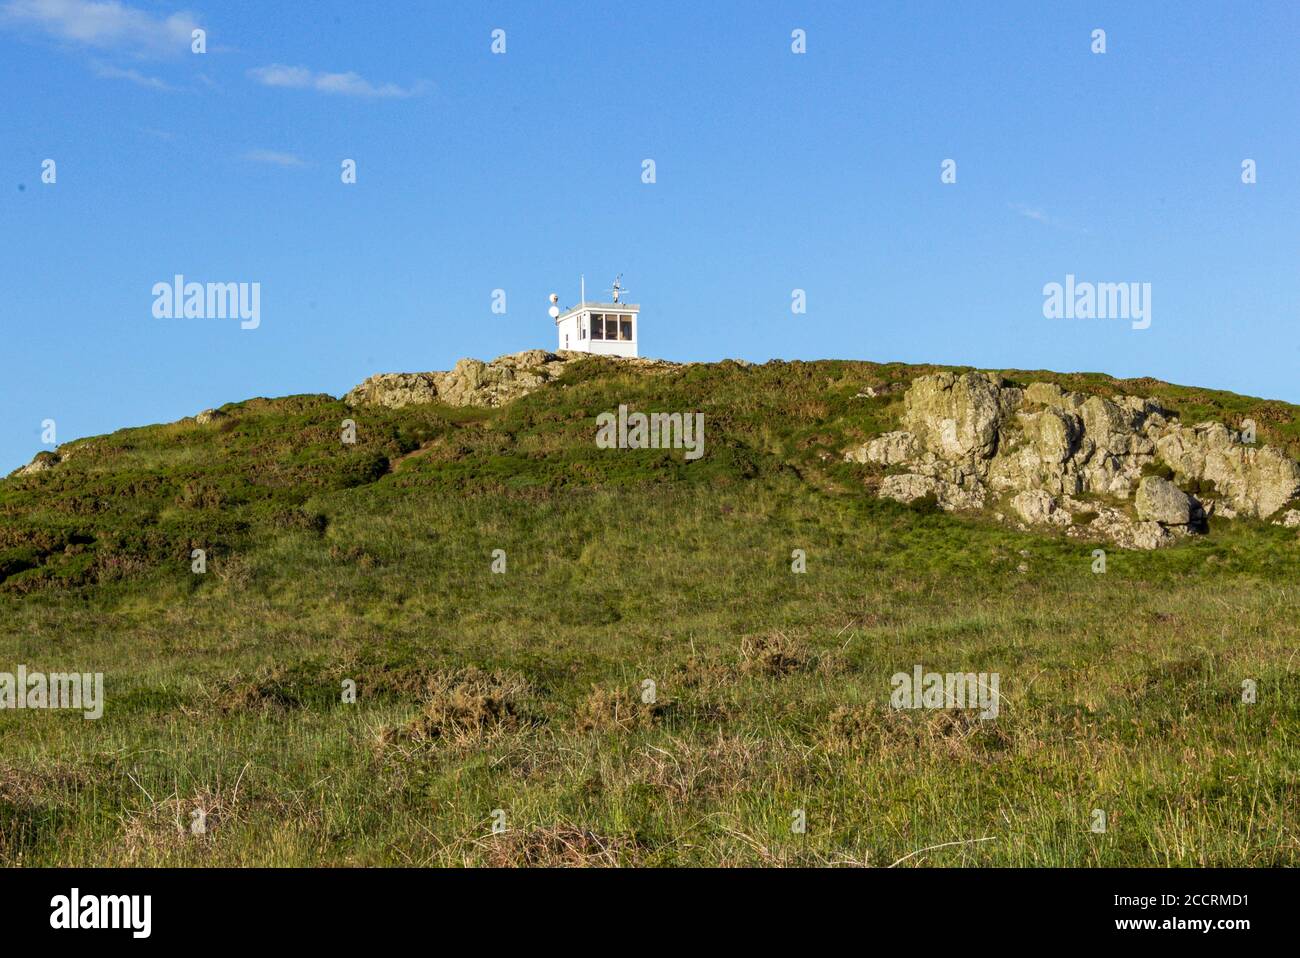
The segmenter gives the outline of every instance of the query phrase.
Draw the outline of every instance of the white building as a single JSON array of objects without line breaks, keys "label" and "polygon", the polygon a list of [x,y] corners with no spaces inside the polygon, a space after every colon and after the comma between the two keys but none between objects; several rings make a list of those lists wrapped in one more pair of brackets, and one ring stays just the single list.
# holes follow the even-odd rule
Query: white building
[{"label": "white building", "polygon": [[616,280],[613,290],[613,302],[585,302],[585,283],[582,290],[584,300],[560,313],[553,305],[551,313],[556,322],[559,349],[625,357],[638,357],[639,305],[619,302],[621,290]]}]

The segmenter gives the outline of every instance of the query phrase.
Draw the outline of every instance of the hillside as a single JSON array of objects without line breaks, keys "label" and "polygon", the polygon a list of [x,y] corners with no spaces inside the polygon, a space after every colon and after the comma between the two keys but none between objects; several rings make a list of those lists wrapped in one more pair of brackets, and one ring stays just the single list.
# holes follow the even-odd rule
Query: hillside
[{"label": "hillside", "polygon": [[[1131,551],[1089,524],[1130,504],[1088,492],[1062,525],[1033,527],[999,504],[949,514],[939,485],[903,503],[880,496],[903,466],[853,453],[901,429],[915,381],[952,369],[845,361],[682,364],[565,358],[437,373],[373,378],[343,399],[318,394],[235,402],[195,418],[73,442],[0,482],[0,669],[104,672],[105,717],[0,710],[0,862],[31,864],[893,864],[1097,865],[1296,864],[1300,821],[1296,593],[1300,540],[1282,521],[1294,500],[1259,515],[1220,513],[1156,551]],[[1300,406],[1147,380],[1002,369],[997,388],[1151,400],[1163,423],[1256,423],[1258,445],[1290,463],[1300,456]],[[1000,673],[1003,710],[991,723],[957,710],[892,711],[889,676],[920,664],[927,670]],[[597,448],[596,417],[619,408],[704,414],[705,455],[689,462],[681,450]],[[1210,503],[1223,493],[1151,456],[1140,471]],[[1090,831],[1093,809],[1108,811],[1107,831]],[[806,553],[807,572],[792,573],[792,550]],[[339,441],[345,419],[355,423],[355,444]],[[1104,575],[1093,571],[1096,548],[1107,550]],[[205,552],[206,572],[192,572],[194,549]]]}]

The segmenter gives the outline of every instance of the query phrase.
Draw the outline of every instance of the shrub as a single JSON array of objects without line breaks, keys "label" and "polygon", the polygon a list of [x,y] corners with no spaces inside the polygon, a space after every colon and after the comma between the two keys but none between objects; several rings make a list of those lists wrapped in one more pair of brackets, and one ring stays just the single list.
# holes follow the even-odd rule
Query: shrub
[{"label": "shrub", "polygon": [[360,453],[350,458],[338,471],[338,484],[342,487],[347,488],[365,485],[376,481],[388,472],[389,462],[387,456],[379,453]]},{"label": "shrub", "polygon": [[909,502],[909,507],[916,512],[926,515],[930,515],[935,514],[941,511],[936,494],[930,493]]}]

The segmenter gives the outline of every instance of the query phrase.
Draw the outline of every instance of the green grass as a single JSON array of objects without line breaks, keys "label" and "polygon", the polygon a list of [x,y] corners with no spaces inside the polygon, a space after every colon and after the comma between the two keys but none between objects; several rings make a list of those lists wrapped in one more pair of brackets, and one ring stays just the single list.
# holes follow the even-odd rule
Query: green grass
[{"label": "green grass", "polygon": [[[843,362],[694,365],[666,373],[635,373],[595,360],[504,409],[351,409],[322,395],[223,406],[229,419],[124,430],[92,441],[52,471],[0,482],[0,669],[103,671],[108,705],[99,722],[66,712],[0,712],[0,863],[33,865],[620,864],[1123,865],[1284,865],[1300,860],[1300,684],[1299,545],[1295,532],[1253,522],[1215,522],[1210,534],[1152,554],[1109,550],[1106,574],[1091,573],[1093,544],[898,506],[871,495],[872,470],[840,461],[842,448],[895,425],[902,394],[857,399],[866,386],[906,381],[930,368]],[[889,710],[890,675],[919,663],[930,671],[998,671],[1004,700],[999,718]],[[595,415],[618,406],[705,413],[706,455],[594,448]],[[1161,397],[1191,420],[1254,416],[1263,442],[1292,442],[1300,409],[1143,380],[1128,390]],[[1122,388],[1109,378],[1006,373],[1106,393]],[[190,573],[190,549],[209,550],[208,574]],[[357,420],[358,445],[337,441],[343,418]],[[794,548],[807,551],[807,574],[790,572]],[[1110,816],[1104,835],[1088,830],[1096,808]],[[206,833],[189,833],[193,809],[206,811]],[[507,573],[491,573],[493,549],[506,550]],[[344,679],[357,683],[357,703],[341,701]],[[1241,702],[1245,679],[1258,684],[1255,704]],[[646,678],[658,689],[653,706],[639,699]],[[804,835],[789,827],[797,809],[808,817]],[[492,834],[498,808],[508,830]]]}]

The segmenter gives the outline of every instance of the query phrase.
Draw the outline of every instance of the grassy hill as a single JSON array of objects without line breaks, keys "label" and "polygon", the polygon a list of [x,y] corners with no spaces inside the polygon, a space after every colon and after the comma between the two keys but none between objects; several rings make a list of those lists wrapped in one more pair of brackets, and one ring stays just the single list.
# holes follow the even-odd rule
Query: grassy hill
[{"label": "grassy hill", "polygon": [[[0,711],[0,864],[536,864],[1283,865],[1300,861],[1300,680],[1295,671],[1300,544],[1295,531],[1241,519],[1157,553],[1109,552],[1106,574],[1092,573],[1092,544],[876,499],[878,471],[842,461],[842,449],[895,426],[905,384],[938,368],[834,361],[747,366],[731,362],[636,370],[598,358],[572,365],[560,380],[499,409],[349,407],[325,394],[229,404],[218,419],[129,429],[72,444],[54,469],[0,481],[0,670],[103,671],[108,705],[98,722],[63,711]],[[1155,396],[1189,422],[1255,418],[1262,441],[1300,455],[1300,407],[1152,381],[1004,370],[1014,382],[1050,380],[1075,390]],[[920,663],[928,671],[999,672],[1003,699],[1000,717],[983,723],[966,711],[891,711],[890,676]],[[706,455],[687,463],[680,451],[596,449],[595,416],[624,404],[646,411],[702,411]],[[207,573],[191,572],[191,550],[206,550]],[[806,551],[807,573],[791,573],[791,550]],[[338,439],[346,418],[357,422],[354,446]],[[1094,808],[1108,812],[1107,831],[1091,832]],[[1257,702],[1242,703],[1244,680],[1257,683]],[[506,572],[492,572],[494,550],[505,550]],[[205,831],[191,834],[194,809],[204,812]],[[356,682],[357,702],[343,702],[344,682]]]}]

